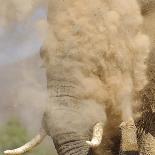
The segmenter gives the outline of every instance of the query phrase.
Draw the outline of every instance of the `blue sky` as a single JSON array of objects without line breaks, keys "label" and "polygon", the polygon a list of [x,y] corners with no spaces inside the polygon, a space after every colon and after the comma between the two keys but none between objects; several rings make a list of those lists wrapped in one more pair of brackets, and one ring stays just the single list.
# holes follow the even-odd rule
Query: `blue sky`
[{"label": "blue sky", "polygon": [[34,54],[35,53],[39,52],[39,50],[41,46],[43,41],[35,26],[36,22],[42,19],[46,19],[46,10],[43,8],[39,8],[35,10],[35,11],[32,15],[32,16],[20,23],[13,23],[8,26],[10,27],[4,28],[0,27],[0,65],[4,65],[6,64],[13,63],[20,60],[30,56]]}]

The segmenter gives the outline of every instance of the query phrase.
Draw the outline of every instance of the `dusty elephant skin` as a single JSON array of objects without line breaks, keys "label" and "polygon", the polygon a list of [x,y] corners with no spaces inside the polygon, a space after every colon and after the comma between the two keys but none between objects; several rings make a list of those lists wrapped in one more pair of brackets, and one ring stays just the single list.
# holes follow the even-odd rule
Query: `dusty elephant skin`
[{"label": "dusty elephant skin", "polygon": [[77,154],[77,153],[83,155],[87,154],[89,151],[89,147],[86,143],[86,140],[89,138],[87,137],[82,136],[78,135],[77,134],[77,133],[62,133],[64,134],[57,135],[56,134],[54,138],[53,136],[53,139],[56,149],[58,152],[58,154],[62,155]]},{"label": "dusty elephant skin", "polygon": [[139,155],[139,152],[137,151],[125,151],[127,152],[123,152],[122,155]]},{"label": "dusty elephant skin", "polygon": [[[86,0],[76,1],[57,1],[51,0],[49,6],[49,14],[48,18],[49,22],[49,34],[41,53],[43,59],[45,63],[44,65],[47,70],[47,83],[50,99],[50,103],[46,112],[46,125],[49,133],[52,137],[59,134],[63,135],[67,132],[74,132],[79,134],[85,135],[96,122],[103,122],[104,128],[103,145],[102,145],[94,151],[98,154],[104,154],[108,155],[113,154],[110,147],[115,145],[111,139],[116,136],[117,129],[122,120],[126,120],[132,116],[132,108],[134,107],[136,113],[139,106],[135,104],[137,99],[132,96],[143,87],[147,81],[144,73],[146,66],[144,65],[144,61],[149,51],[149,38],[139,30],[140,25],[142,25],[142,19],[138,5],[135,1],[128,1],[128,6],[122,1],[102,1],[97,1],[95,2],[90,0],[88,4]],[[50,44],[50,38],[53,38],[53,44]],[[114,115],[110,117],[110,112]],[[59,147],[56,147],[59,153]],[[110,125],[113,130],[109,129]],[[129,28],[129,32],[125,31]],[[114,153],[118,155],[118,151]],[[126,14],[129,14],[127,18]]]},{"label": "dusty elephant skin", "polygon": [[[154,130],[153,122],[154,112],[152,108],[154,103],[150,104],[149,115],[145,115],[145,109],[150,102],[148,97],[151,88],[148,82],[152,80],[146,77],[145,70],[148,65],[148,76],[149,78],[149,69],[151,65],[145,63],[146,59],[152,54],[150,52],[153,48],[152,30],[147,27],[153,24],[152,19],[149,15],[152,13],[152,0],[145,4],[143,0],[135,1],[137,0],[95,0],[80,0],[76,1],[70,0],[49,0],[48,20],[49,26],[49,30],[48,35],[41,50],[41,56],[44,62],[44,66],[46,69],[47,85],[49,96],[49,101],[43,117],[42,125],[43,131],[29,143],[18,149],[14,150],[9,150],[4,153],[9,154],[20,154],[25,152],[39,143],[44,138],[46,134],[52,137],[56,149],[59,155],[85,155],[89,154],[102,155],[137,155],[142,152],[145,155],[155,155],[154,143],[155,139],[153,134]],[[141,96],[139,94],[140,91],[142,92],[142,103],[140,100]],[[144,87],[149,91],[141,91]],[[149,12],[149,4],[151,8]]]},{"label": "dusty elephant skin", "polygon": [[140,93],[142,100],[142,113],[143,113],[141,118],[137,124],[138,130],[137,134],[139,139],[138,142],[140,146],[140,150],[142,154],[147,155],[154,155],[155,153],[155,112],[154,114],[155,106],[154,98],[155,90],[155,72],[154,68],[155,62],[155,44],[154,40],[155,32],[154,26],[155,28],[155,20],[154,22],[155,14],[155,1],[151,0],[147,1],[140,0],[142,8],[142,12],[144,19],[144,26],[143,28],[145,33],[146,33],[149,35],[151,44],[151,50],[148,57],[147,62],[147,68],[146,73],[149,82],[148,83]]}]

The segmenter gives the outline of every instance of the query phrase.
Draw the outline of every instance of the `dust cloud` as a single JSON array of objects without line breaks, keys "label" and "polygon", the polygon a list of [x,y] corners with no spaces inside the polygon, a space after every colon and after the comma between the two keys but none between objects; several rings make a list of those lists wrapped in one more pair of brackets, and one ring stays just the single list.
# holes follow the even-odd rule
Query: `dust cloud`
[{"label": "dust cloud", "polygon": [[[50,105],[51,109],[61,105],[61,101],[56,102],[52,96],[61,95],[61,91],[59,92],[61,85],[65,85],[63,81],[71,81],[76,90],[75,92],[70,91],[65,94],[78,97],[82,103],[92,101],[94,102],[90,102],[90,107],[94,106],[94,111],[98,110],[96,104],[102,107],[100,112],[96,113],[99,117],[118,125],[122,120],[126,121],[129,117],[133,117],[133,110],[141,106],[139,101],[138,103],[136,93],[141,90],[147,83],[147,79],[145,75],[146,65],[144,63],[150,51],[150,43],[149,38],[143,31],[143,18],[141,14],[140,8],[136,0],[130,0],[126,1],[120,0],[106,0],[102,1],[98,0],[94,1],[81,0],[77,1],[60,1],[50,0],[48,8],[48,22],[49,28],[47,36],[43,46],[42,58],[44,59],[44,65],[47,70],[47,78],[49,93],[51,97]],[[69,110],[65,109],[60,115],[59,110],[54,113],[54,117],[57,117],[57,122],[63,124],[64,119],[61,120],[64,111],[65,118],[69,118],[70,114],[66,112]],[[84,116],[90,118],[89,125],[92,124],[93,113],[87,115],[86,111]],[[75,117],[74,122],[84,121],[79,118]],[[60,86],[56,86],[55,81],[60,80]],[[76,124],[77,129],[80,123]],[[110,120],[114,118],[115,122]],[[82,114],[81,110],[78,114]],[[55,86],[58,89],[54,90]],[[89,105],[87,109],[89,112]],[[48,117],[52,117],[52,114]],[[85,126],[81,126],[82,129]],[[55,121],[53,120],[51,124]]]},{"label": "dust cloud", "polygon": [[[0,80],[1,86],[0,91],[1,123],[7,121],[13,117],[17,117],[21,122],[29,131],[33,132],[39,129],[41,125],[41,121],[45,106],[47,102],[47,91],[46,82],[45,71],[42,67],[42,61],[39,54],[40,50],[39,48],[43,43],[48,25],[47,24],[47,20],[45,16],[46,10],[46,5],[45,1],[39,0],[5,0],[7,1],[0,0],[0,38],[1,42],[0,47],[1,52],[0,53],[0,74],[1,72]],[[34,119],[31,118],[34,116]],[[40,39],[36,38],[39,37]]]}]

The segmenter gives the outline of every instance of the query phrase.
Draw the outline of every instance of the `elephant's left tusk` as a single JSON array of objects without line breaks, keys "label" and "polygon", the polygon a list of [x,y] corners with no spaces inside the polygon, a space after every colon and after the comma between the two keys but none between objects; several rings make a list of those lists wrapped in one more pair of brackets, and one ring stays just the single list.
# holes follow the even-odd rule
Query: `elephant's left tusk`
[{"label": "elephant's left tusk", "polygon": [[9,155],[17,155],[22,154],[30,150],[36,146],[40,143],[41,143],[41,142],[44,138],[46,135],[46,131],[45,133],[44,129],[41,129],[38,135],[35,136],[32,140],[28,142],[24,145],[16,149],[12,150],[8,150],[4,151],[4,154]]},{"label": "elephant's left tusk", "polygon": [[98,147],[100,144],[102,140],[103,132],[103,123],[101,122],[97,123],[93,128],[93,136],[91,141],[86,141],[87,144],[91,146],[89,147],[95,148],[93,147]]}]

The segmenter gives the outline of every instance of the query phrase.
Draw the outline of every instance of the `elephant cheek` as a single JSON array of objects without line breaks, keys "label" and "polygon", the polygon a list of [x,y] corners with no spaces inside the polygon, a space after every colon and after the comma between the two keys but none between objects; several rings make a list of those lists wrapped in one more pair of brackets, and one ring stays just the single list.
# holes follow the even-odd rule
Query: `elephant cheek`
[{"label": "elephant cheek", "polygon": [[59,155],[91,155],[92,153],[92,152],[86,142],[87,139],[88,141],[88,137],[83,135],[80,135],[75,132],[67,132],[69,133],[58,134],[53,137],[52,136],[54,144],[57,151]]}]

